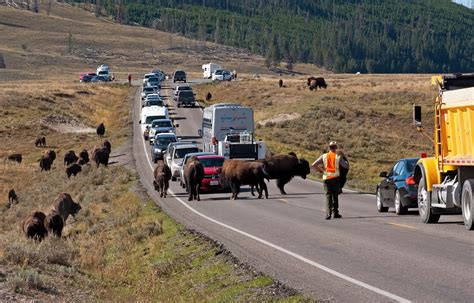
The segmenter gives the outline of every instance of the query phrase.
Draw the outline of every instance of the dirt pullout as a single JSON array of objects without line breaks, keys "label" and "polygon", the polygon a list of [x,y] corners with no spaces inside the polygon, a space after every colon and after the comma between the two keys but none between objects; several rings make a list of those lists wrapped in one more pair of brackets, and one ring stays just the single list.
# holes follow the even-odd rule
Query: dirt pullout
[{"label": "dirt pullout", "polygon": [[41,120],[41,124],[55,131],[63,133],[72,133],[81,134],[94,133],[97,131],[93,128],[82,123],[76,119],[72,117],[59,115],[48,115]]},{"label": "dirt pullout", "polygon": [[282,114],[278,114],[268,119],[263,120],[256,122],[261,126],[265,126],[268,124],[272,125],[288,121],[295,120],[301,117],[301,114],[297,113],[288,113],[290,114],[284,113],[280,113]]}]

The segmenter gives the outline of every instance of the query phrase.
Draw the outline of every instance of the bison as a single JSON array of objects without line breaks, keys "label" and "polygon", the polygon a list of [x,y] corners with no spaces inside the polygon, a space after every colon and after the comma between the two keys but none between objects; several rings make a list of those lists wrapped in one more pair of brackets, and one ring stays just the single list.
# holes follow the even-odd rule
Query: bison
[{"label": "bison", "polygon": [[41,159],[39,161],[40,167],[42,172],[43,171],[49,171],[51,168],[53,162],[52,158],[48,155],[43,155]]},{"label": "bison", "polygon": [[111,153],[111,144],[108,140],[104,140],[103,145],[103,147],[107,149],[109,154]]},{"label": "bison", "polygon": [[158,161],[156,168],[155,166],[154,175],[154,179],[153,184],[156,190],[160,192],[160,197],[162,197],[166,198],[168,189],[169,187],[169,181],[171,178],[171,171],[168,165],[163,161]]},{"label": "bison", "polygon": [[7,160],[19,163],[20,165],[22,161],[22,154],[17,153],[15,154],[11,154],[7,156]]},{"label": "bison", "polygon": [[109,153],[107,148],[103,147],[97,147],[93,150],[92,155],[92,157],[98,168],[100,164],[104,165],[106,168],[108,165],[109,157]]},{"label": "bison", "polygon": [[102,138],[105,134],[105,125],[103,123],[99,123],[101,124],[97,127],[96,132],[99,138]]},{"label": "bison", "polygon": [[201,184],[202,186],[202,181],[204,177],[204,167],[202,163],[195,157],[191,157],[186,165],[184,169],[184,175],[186,188],[189,194],[188,201],[192,201],[194,199],[200,202],[200,195],[199,195]]},{"label": "bison", "polygon": [[[347,176],[349,171],[349,168],[345,168],[341,166],[340,166],[339,170],[340,176],[339,175],[340,189],[340,193],[342,193],[342,190],[347,180]],[[338,151],[338,153],[341,157],[344,160],[348,163],[349,163],[347,158],[342,151]]]},{"label": "bison", "polygon": [[71,175],[76,176],[80,171],[81,173],[82,169],[80,165],[75,163],[73,164],[72,164],[66,168],[66,174],[69,179]]},{"label": "bison", "polygon": [[88,163],[90,161],[89,156],[89,154],[87,150],[85,149],[79,153],[79,159],[77,163],[80,165],[84,165]]},{"label": "bison", "polygon": [[16,193],[14,189],[11,189],[8,193],[8,206],[10,207],[12,206],[14,201],[16,201],[17,204],[18,202],[18,198]]},{"label": "bison", "polygon": [[281,194],[286,195],[284,187],[292,178],[296,176],[300,176],[301,178],[306,179],[306,177],[310,172],[310,166],[308,161],[302,158],[298,159],[295,153],[291,153],[287,155],[277,155],[271,156],[259,161],[264,164],[264,173],[266,179],[277,179],[276,184],[279,189]]},{"label": "bison", "polygon": [[48,232],[44,225],[44,221],[46,217],[43,212],[35,211],[27,216],[22,223],[22,229],[26,236],[33,239],[40,241],[48,234]]},{"label": "bison", "polygon": [[64,222],[65,223],[70,215],[74,217],[81,208],[80,204],[74,202],[71,196],[67,193],[60,193],[55,199],[52,207],[50,213],[56,212],[57,213],[61,216]]},{"label": "bison", "polygon": [[310,90],[317,90],[318,86],[320,88],[327,88],[327,85],[324,78],[322,77],[309,77],[307,80],[307,86],[309,86]]},{"label": "bison", "polygon": [[265,198],[268,198],[268,192],[267,187],[265,183],[264,176],[265,178],[264,169],[264,164],[259,162],[248,162],[237,160],[226,160],[222,168],[221,177],[222,184],[230,187],[232,191],[231,200],[236,200],[239,193],[241,185],[252,185],[256,186],[259,193],[258,199],[262,198],[263,191],[265,191]]},{"label": "bison", "polygon": [[64,157],[64,165],[68,165],[67,166],[78,161],[79,158],[77,156],[73,150],[67,151]]},{"label": "bison", "polygon": [[46,139],[43,135],[43,137],[37,137],[34,144],[35,144],[36,148],[37,147],[41,146],[44,147],[46,146]]},{"label": "bison", "polygon": [[281,88],[283,87],[283,81],[281,78],[278,83],[280,89]]},{"label": "bison", "polygon": [[44,226],[48,233],[51,233],[57,236],[57,237],[61,237],[62,232],[64,225],[64,221],[62,217],[59,213],[52,211],[54,212],[51,212],[45,217],[44,222]]},{"label": "bison", "polygon": [[208,101],[210,101],[212,98],[212,94],[209,92],[208,91],[205,97],[205,100]]},{"label": "bison", "polygon": [[52,162],[50,163],[53,164],[54,160],[55,162],[56,156],[57,156],[55,151],[53,150],[49,150],[47,151],[43,154],[49,156]]}]

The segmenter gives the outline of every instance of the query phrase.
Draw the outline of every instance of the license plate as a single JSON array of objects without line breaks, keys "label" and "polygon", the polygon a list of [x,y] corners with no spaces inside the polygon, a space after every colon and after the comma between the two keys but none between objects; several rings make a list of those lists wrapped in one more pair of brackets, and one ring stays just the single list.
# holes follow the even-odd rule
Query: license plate
[{"label": "license plate", "polygon": [[210,186],[215,186],[219,185],[219,181],[210,181]]}]

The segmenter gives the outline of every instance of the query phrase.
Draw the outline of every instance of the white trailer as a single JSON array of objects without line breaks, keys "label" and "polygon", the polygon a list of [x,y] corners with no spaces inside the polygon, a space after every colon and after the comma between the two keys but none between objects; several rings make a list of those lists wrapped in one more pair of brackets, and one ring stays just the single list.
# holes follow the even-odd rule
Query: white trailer
[{"label": "white trailer", "polygon": [[212,77],[212,73],[216,71],[217,70],[221,70],[223,69],[221,65],[213,63],[209,63],[207,64],[203,64],[202,66],[203,78],[208,79],[209,79]]}]

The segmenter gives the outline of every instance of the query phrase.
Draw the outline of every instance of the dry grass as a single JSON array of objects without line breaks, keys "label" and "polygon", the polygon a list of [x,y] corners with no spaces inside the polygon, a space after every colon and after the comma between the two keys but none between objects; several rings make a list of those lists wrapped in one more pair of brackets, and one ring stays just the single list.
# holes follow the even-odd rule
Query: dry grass
[{"label": "dry grass", "polygon": [[[436,91],[430,84],[430,75],[348,75],[324,74],[329,89],[310,92],[306,85],[304,78],[283,77],[285,87],[278,88],[278,77],[262,77],[257,80],[248,77],[242,81],[201,85],[197,88],[199,98],[203,100],[205,95],[209,90],[213,96],[212,102],[230,101],[249,105],[254,108],[256,120],[260,121],[275,118],[281,122],[267,123],[257,129],[257,135],[265,140],[274,153],[294,151],[313,162],[324,151],[329,140],[336,140],[341,144],[351,163],[349,186],[372,192],[379,180],[378,175],[380,171],[389,169],[391,164],[399,158],[419,156],[421,152],[428,152],[432,151],[431,142],[415,131],[412,125],[412,104],[416,103],[424,106],[427,133],[431,134],[432,104]],[[284,114],[299,114],[300,118],[286,121],[280,117]]]}]

